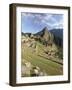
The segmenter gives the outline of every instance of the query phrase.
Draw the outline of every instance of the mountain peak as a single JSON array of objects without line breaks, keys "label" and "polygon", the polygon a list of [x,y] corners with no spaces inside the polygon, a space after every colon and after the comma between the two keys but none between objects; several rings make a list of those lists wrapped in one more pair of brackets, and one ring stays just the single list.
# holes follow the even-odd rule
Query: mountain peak
[{"label": "mountain peak", "polygon": [[48,28],[46,27],[44,27],[41,31],[36,33],[36,35],[44,36],[45,34],[49,34]]},{"label": "mountain peak", "polygon": [[43,32],[48,32],[48,28],[46,27],[44,27],[43,30]]}]

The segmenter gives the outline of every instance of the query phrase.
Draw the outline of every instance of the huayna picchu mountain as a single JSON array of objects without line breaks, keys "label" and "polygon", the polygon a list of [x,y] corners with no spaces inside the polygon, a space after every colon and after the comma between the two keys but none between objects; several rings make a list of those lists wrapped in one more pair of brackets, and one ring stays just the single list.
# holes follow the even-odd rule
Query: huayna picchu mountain
[{"label": "huayna picchu mountain", "polygon": [[61,29],[56,29],[48,30],[48,28],[46,26],[44,29],[43,27],[43,31],[42,29],[40,32],[35,33],[37,34],[33,34],[42,40],[41,41],[48,43],[51,43],[49,44],[54,43],[58,45],[61,46],[63,45],[63,30]]}]

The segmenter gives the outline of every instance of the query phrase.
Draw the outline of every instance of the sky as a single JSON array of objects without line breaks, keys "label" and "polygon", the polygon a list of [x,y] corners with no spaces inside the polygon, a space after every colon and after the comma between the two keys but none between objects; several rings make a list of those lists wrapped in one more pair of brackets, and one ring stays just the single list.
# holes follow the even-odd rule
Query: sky
[{"label": "sky", "polygon": [[55,29],[63,29],[63,14],[58,14],[44,13],[31,13],[27,12],[29,13],[25,12],[22,12],[21,15],[21,31],[25,33],[34,33],[32,34],[39,32],[40,31],[45,27],[49,28],[48,29],[48,30]]}]

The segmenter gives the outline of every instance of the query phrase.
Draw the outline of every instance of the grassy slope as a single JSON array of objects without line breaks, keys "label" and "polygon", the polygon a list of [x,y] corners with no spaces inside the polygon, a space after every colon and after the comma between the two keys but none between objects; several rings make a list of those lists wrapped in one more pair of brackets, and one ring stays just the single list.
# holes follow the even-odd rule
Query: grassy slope
[{"label": "grassy slope", "polygon": [[33,48],[24,46],[24,48],[22,48],[22,61],[24,59],[30,62],[31,62],[32,65],[40,67],[41,71],[45,72],[49,75],[62,75],[63,73],[62,68],[63,66],[57,63],[53,62],[52,61],[42,57],[38,56],[38,54],[43,54],[43,48],[45,47],[41,46],[43,45],[37,42],[37,45],[36,49],[37,49],[35,52]]}]

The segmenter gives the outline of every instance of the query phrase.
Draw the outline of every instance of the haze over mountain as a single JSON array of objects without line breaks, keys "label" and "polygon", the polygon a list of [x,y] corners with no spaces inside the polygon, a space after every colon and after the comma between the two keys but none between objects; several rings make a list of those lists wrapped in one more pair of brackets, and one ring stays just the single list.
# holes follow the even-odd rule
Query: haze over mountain
[{"label": "haze over mountain", "polygon": [[51,29],[53,30],[48,30],[56,36],[62,39],[63,39],[63,29]]}]

